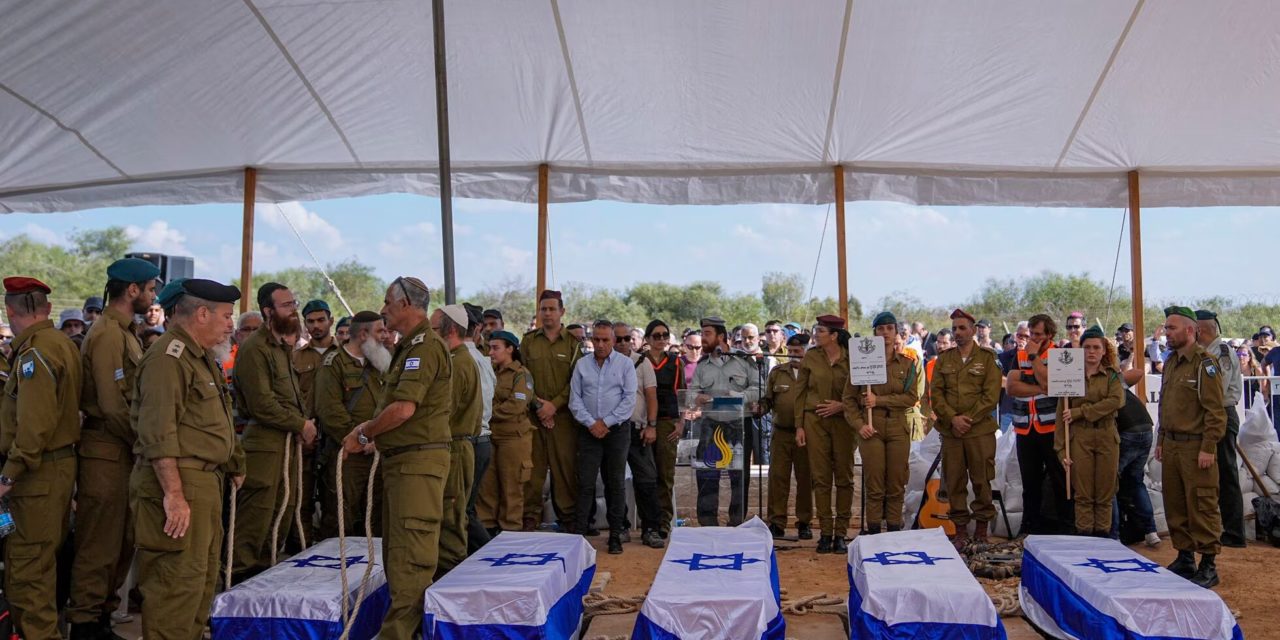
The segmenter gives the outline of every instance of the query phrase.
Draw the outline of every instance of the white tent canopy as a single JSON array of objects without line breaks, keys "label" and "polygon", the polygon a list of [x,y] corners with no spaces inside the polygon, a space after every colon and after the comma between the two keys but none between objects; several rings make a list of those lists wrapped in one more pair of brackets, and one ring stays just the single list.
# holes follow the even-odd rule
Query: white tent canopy
[{"label": "white tent canopy", "polygon": [[[1141,170],[1144,206],[1280,204],[1280,12],[1267,0],[1216,3],[1151,0],[920,2],[845,0],[690,2],[682,0],[448,0],[446,12],[452,158],[456,196],[536,201],[538,165],[550,165],[550,202],[602,199],[665,204],[827,203],[834,197],[832,166],[844,166],[847,198],[937,203],[1124,207],[1127,171]],[[430,3],[424,0],[121,0],[78,2],[0,1],[0,212],[53,212],[113,205],[241,201],[244,167],[258,168],[258,200],[309,200],[391,192],[438,193]]]}]

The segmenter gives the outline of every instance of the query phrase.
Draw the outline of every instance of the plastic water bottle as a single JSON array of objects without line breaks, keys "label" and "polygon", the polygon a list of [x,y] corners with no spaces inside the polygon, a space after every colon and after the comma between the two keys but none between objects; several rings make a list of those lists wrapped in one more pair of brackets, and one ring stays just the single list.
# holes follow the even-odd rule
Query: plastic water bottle
[{"label": "plastic water bottle", "polygon": [[5,537],[15,531],[16,527],[10,508],[8,497],[0,499],[0,537]]}]

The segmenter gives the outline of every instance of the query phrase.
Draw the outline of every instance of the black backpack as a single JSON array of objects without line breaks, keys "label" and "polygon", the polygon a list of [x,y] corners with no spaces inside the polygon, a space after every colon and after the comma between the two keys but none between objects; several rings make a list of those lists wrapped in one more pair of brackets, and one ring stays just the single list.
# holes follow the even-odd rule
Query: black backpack
[{"label": "black backpack", "polygon": [[1280,547],[1280,504],[1270,498],[1263,496],[1257,496],[1252,501],[1256,516],[1256,539],[1268,541],[1275,546]]}]

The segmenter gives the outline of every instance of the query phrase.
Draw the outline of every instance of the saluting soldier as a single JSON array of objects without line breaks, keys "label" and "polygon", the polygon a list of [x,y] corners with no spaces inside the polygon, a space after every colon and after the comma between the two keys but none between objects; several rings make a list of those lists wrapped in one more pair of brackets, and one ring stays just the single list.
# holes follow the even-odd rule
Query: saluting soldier
[{"label": "saluting soldier", "polygon": [[431,328],[427,313],[430,298],[427,286],[415,277],[398,277],[388,286],[382,311],[388,327],[403,336],[396,346],[378,411],[374,418],[357,426],[343,441],[343,450],[348,456],[363,453],[365,446],[374,442],[383,459],[384,507],[383,557],[391,603],[378,636],[386,640],[410,640],[422,623],[424,590],[432,584],[438,561],[445,485],[450,465],[451,362],[446,344]]},{"label": "saluting soldier", "polygon": [[132,406],[132,424],[136,440],[133,452],[140,458],[129,479],[137,549],[139,588],[143,596],[143,629],[145,638],[195,640],[203,634],[218,580],[224,531],[222,522],[224,477],[229,474],[237,487],[244,481],[244,455],[234,433],[230,395],[219,361],[229,354],[238,289],[208,280],[190,279],[181,283],[168,330],[146,354],[138,365],[136,399]]},{"label": "saluting soldier", "polygon": [[8,497],[16,529],[6,538],[4,548],[4,592],[9,601],[17,633],[29,640],[59,640],[56,588],[56,554],[66,535],[71,496],[76,479],[77,462],[74,447],[81,433],[79,409],[83,370],[78,349],[50,320],[49,286],[30,276],[4,278],[6,316],[15,335],[4,396],[0,400],[0,449],[6,456],[0,472],[0,498]]},{"label": "saluting soldier", "polygon": [[[974,542],[985,543],[989,523],[995,516],[991,490],[998,425],[993,415],[999,400],[1001,372],[995,352],[977,345],[974,339],[976,319],[962,309],[955,309],[951,315],[953,333],[957,346],[939,353],[935,361],[931,400],[942,442],[942,467],[950,501],[949,516],[957,528],[952,542],[959,550],[968,544],[967,528],[971,519],[976,520]],[[974,489],[973,503],[967,504],[969,483]]]},{"label": "saluting soldier", "polygon": [[133,464],[134,433],[130,425],[130,406],[135,394],[136,371],[144,352],[136,334],[135,315],[144,313],[155,300],[159,268],[147,260],[128,258],[113,262],[106,270],[105,313],[91,327],[80,349],[84,375],[80,407],[85,415],[78,449],[78,467],[75,556],[72,566],[70,601],[66,616],[71,625],[71,640],[94,640],[111,636],[111,614],[119,605],[118,593],[133,559],[133,541],[129,525],[129,479]]},{"label": "saluting soldier", "polygon": [[451,304],[436,310],[431,317],[432,328],[444,341],[449,350],[451,364],[450,461],[450,467],[444,494],[444,518],[441,525],[439,562],[436,575],[437,580],[467,557],[467,520],[466,509],[473,480],[475,461],[472,440],[479,432],[483,406],[478,371],[463,341],[468,324],[466,310],[460,304]]},{"label": "saluting soldier", "polygon": [[821,531],[816,551],[820,553],[844,553],[847,549],[846,537],[852,516],[854,451],[856,446],[854,430],[845,417],[842,393],[850,374],[847,346],[849,337],[842,317],[831,315],[818,316],[813,336],[818,345],[805,354],[797,382],[798,400],[795,409],[797,445],[807,447],[812,478],[815,502]]},{"label": "saluting soldier", "polygon": [[477,509],[479,518],[493,536],[500,531],[516,531],[521,529],[524,510],[524,486],[532,469],[533,425],[530,419],[530,411],[536,402],[532,375],[523,367],[518,338],[513,334],[504,330],[498,330],[489,335],[489,356],[496,371],[496,378],[491,421],[493,461],[482,479]]},{"label": "saluting soldier", "polygon": [[[1174,350],[1164,364],[1159,409],[1159,435],[1155,452],[1156,459],[1161,461],[1165,505],[1171,538],[1178,555],[1168,569],[1202,587],[1209,588],[1220,583],[1214,560],[1221,549],[1222,520],[1218,509],[1219,472],[1216,466],[1216,448],[1226,431],[1227,420],[1223,402],[1223,388],[1218,378],[1221,374],[1213,357],[1196,342],[1196,317],[1188,307],[1172,306],[1165,309],[1165,332],[1168,345]],[[1199,566],[1195,564],[1194,552],[1202,554]]]},{"label": "saluting soldier", "polygon": [[[924,391],[924,371],[913,351],[905,350],[905,341],[898,336],[896,317],[888,311],[879,313],[873,320],[873,332],[884,339],[887,373],[886,384],[857,387],[846,381],[842,399],[845,407],[845,417],[858,435],[865,480],[866,512],[863,516],[865,530],[871,534],[880,533],[882,520],[886,523],[888,531],[900,531],[903,526],[903,503],[906,485],[909,479],[909,458],[912,425],[911,410],[918,405]],[[866,412],[869,407],[872,420],[868,424]]]},{"label": "saluting soldier", "polygon": [[[326,445],[336,452],[345,438],[357,425],[373,418],[383,393],[383,379],[391,364],[393,354],[382,344],[388,331],[380,314],[372,311],[361,311],[351,318],[349,338],[345,344],[328,352],[316,377],[315,400],[317,421],[324,437],[331,441]],[[347,456],[343,461],[343,480],[341,488],[336,486],[336,467],[339,454],[329,456],[323,469],[321,481],[325,501],[322,505],[321,535],[328,539],[338,534],[338,517],[337,492],[342,491],[345,535],[363,535],[365,530],[366,499],[373,460],[374,446],[369,444],[360,453]],[[374,536],[381,536],[382,483],[380,474],[375,480],[370,526]]]},{"label": "saluting soldier", "polygon": [[[316,414],[314,392],[317,373],[326,355],[337,344],[331,332],[333,321],[329,305],[323,300],[316,299],[306,303],[302,310],[303,329],[307,332],[309,340],[304,347],[294,350],[291,357],[296,374],[305,417],[315,420]],[[313,525],[315,508],[317,455],[322,438],[318,437],[311,445],[304,447],[302,486],[300,491],[301,515],[304,537],[308,540],[315,540]],[[291,545],[301,545],[298,532],[294,531],[290,539]],[[334,452],[324,452],[328,457]]]},{"label": "saluting soldier", "polygon": [[545,290],[539,296],[538,316],[539,328],[525,334],[521,341],[523,355],[539,395],[532,457],[533,467],[525,492],[523,529],[527,531],[536,530],[542,521],[544,484],[549,470],[551,477],[551,494],[556,516],[562,531],[575,533],[575,507],[577,487],[576,462],[578,433],[581,429],[574,421],[568,407],[570,381],[574,366],[581,353],[578,343],[566,332],[562,323],[564,308],[561,291]]},{"label": "saluting soldier", "polygon": [[[317,432],[314,421],[306,416],[296,374],[291,363],[292,346],[300,331],[296,300],[290,290],[282,284],[271,282],[258,288],[257,302],[264,316],[263,326],[239,347],[233,378],[240,416],[247,420],[242,441],[246,456],[246,480],[237,497],[237,516],[232,570],[239,581],[269,567],[273,554],[273,528],[278,510],[284,510],[276,543],[287,540],[292,527],[293,515],[299,499],[296,445],[300,439],[305,448],[314,442]],[[285,469],[284,458],[287,441],[291,447],[289,468]],[[284,473],[289,477],[289,492],[284,491]]]},{"label": "saluting soldier", "polygon": [[1219,473],[1219,504],[1223,527],[1221,542],[1224,547],[1242,548],[1246,547],[1243,506],[1243,497],[1241,491],[1236,446],[1240,423],[1237,407],[1241,397],[1243,384],[1240,362],[1235,353],[1221,338],[1221,331],[1216,312],[1207,310],[1197,310],[1198,342],[1217,363],[1218,372],[1224,391],[1223,403],[1226,416],[1226,432],[1218,442],[1216,453]]},{"label": "saluting soldier", "polygon": [[807,448],[796,444],[796,405],[801,361],[806,349],[808,338],[801,333],[786,339],[782,360],[770,373],[761,402],[761,411],[772,412],[773,435],[770,446],[769,487],[769,506],[768,515],[771,533],[775,539],[784,538],[787,525],[791,478],[794,472],[796,483],[796,526],[799,539],[812,539],[813,496]]}]

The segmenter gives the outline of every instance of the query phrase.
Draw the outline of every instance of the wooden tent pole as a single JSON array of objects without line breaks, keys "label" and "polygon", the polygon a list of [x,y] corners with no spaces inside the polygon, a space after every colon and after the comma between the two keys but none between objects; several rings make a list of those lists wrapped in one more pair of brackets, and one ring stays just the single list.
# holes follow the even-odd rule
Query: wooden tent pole
[{"label": "wooden tent pole", "polygon": [[537,193],[538,203],[537,236],[537,263],[535,299],[547,286],[547,252],[548,230],[548,183],[549,167],[546,163],[539,165]]},{"label": "wooden tent pole", "polygon": [[256,195],[256,169],[247,166],[244,170],[244,188],[242,238],[241,271],[240,285],[241,293],[239,308],[241,313],[247,312],[250,308],[252,281],[254,223]]},{"label": "wooden tent pole", "polygon": [[[1136,337],[1133,359],[1134,366],[1145,372],[1145,345],[1146,332],[1143,319],[1143,310],[1141,231],[1140,181],[1138,170],[1133,170],[1128,173],[1129,216],[1130,247],[1131,257],[1132,320],[1135,329]],[[1146,402],[1145,374],[1137,381],[1137,395]]]},{"label": "wooden tent pole", "polygon": [[834,171],[836,222],[836,232],[838,275],[838,294],[839,314],[849,327],[848,301],[847,262],[845,220],[844,171],[842,165],[835,165]]}]

